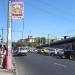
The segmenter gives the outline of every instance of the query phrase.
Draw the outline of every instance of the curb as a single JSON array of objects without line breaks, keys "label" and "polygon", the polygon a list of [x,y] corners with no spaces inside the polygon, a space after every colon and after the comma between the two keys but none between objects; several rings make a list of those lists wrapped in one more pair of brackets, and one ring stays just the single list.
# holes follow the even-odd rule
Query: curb
[{"label": "curb", "polygon": [[18,72],[16,66],[15,58],[13,58],[12,61],[12,66],[10,70],[5,69],[1,68],[0,67],[0,72],[11,73],[13,73],[13,75],[18,75]]},{"label": "curb", "polygon": [[13,69],[9,70],[4,69],[0,69],[0,72],[6,72],[13,73]]},{"label": "curb", "polygon": [[13,58],[13,71],[14,75],[18,75],[18,74],[16,66],[15,58]]}]

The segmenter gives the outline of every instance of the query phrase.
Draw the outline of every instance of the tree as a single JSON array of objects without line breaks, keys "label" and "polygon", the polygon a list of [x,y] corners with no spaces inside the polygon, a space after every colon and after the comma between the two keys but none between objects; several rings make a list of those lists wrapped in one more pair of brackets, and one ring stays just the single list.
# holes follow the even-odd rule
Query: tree
[{"label": "tree", "polygon": [[22,41],[18,41],[17,43],[17,47],[24,47],[25,46],[25,42]]},{"label": "tree", "polygon": [[45,44],[46,42],[46,38],[44,37],[35,37],[37,38],[33,38],[34,42],[33,41],[31,42],[30,43],[28,39],[20,39],[17,43],[17,47],[26,47],[24,46],[34,47],[39,46],[41,44]]},{"label": "tree", "polygon": [[16,48],[17,47],[17,43],[16,42],[12,42],[12,48]]},{"label": "tree", "polygon": [[37,45],[40,45],[40,37],[36,37],[38,38],[35,38],[35,41]]},{"label": "tree", "polygon": [[44,44],[46,43],[46,38],[45,37],[41,37],[41,43]]}]

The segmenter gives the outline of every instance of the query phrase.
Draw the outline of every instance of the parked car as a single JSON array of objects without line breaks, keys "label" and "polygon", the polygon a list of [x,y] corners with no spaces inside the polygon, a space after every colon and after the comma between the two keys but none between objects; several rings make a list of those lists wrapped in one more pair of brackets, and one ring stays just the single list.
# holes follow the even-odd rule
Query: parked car
[{"label": "parked car", "polygon": [[64,54],[65,58],[71,59],[75,59],[75,50],[70,50],[72,49],[68,50],[64,50]]},{"label": "parked car", "polygon": [[39,55],[41,52],[41,50],[39,48],[37,52]]},{"label": "parked car", "polygon": [[56,49],[55,52],[55,56],[62,58],[65,58],[64,53],[64,49]]},{"label": "parked car", "polygon": [[13,56],[17,55],[17,52],[18,48],[14,48],[13,51]]},{"label": "parked car", "polygon": [[26,57],[28,50],[27,49],[23,47],[18,47],[20,48],[17,48],[15,52],[17,56],[18,55],[25,55]]},{"label": "parked car", "polygon": [[34,53],[35,51],[34,50],[36,49],[32,48],[29,48],[29,53]]},{"label": "parked car", "polygon": [[61,49],[56,49],[55,54],[57,57],[70,59],[75,59],[75,51],[73,50]]},{"label": "parked car", "polygon": [[54,48],[45,48],[44,52],[46,56],[47,55],[54,56],[55,50]]},{"label": "parked car", "polygon": [[34,53],[38,53],[38,50],[40,50],[36,48],[35,50],[34,48]]},{"label": "parked car", "polygon": [[38,49],[37,53],[40,54],[44,54],[45,50],[44,52],[45,49],[43,48],[39,48],[41,49]]}]

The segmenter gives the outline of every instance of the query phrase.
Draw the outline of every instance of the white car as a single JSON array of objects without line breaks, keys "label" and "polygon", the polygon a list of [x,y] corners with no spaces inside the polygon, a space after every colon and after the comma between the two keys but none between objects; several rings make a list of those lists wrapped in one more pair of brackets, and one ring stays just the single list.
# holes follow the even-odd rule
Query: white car
[{"label": "white car", "polygon": [[53,48],[46,48],[44,49],[45,55],[48,55],[53,56],[55,52],[55,49]]},{"label": "white car", "polygon": [[62,49],[56,49],[55,51],[55,55],[61,57],[61,58],[65,58],[64,55],[64,50]]},{"label": "white car", "polygon": [[35,51],[36,54],[38,51],[38,49],[33,50]]},{"label": "white car", "polygon": [[16,51],[17,55],[27,55],[28,50],[23,47],[19,47],[18,49],[17,47],[17,53]]}]

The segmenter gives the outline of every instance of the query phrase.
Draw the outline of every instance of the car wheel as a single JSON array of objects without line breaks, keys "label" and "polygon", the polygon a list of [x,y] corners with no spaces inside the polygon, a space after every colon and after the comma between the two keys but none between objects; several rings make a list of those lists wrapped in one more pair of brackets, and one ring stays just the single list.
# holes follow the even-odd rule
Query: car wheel
[{"label": "car wheel", "polygon": [[62,55],[62,59],[65,59],[65,57],[66,56]]},{"label": "car wheel", "polygon": [[49,55],[51,56],[51,52]]},{"label": "car wheel", "polygon": [[51,55],[52,56],[54,56],[53,52]]},{"label": "car wheel", "polygon": [[73,59],[73,55],[70,55],[69,59],[72,60]]},{"label": "car wheel", "polygon": [[24,54],[24,56],[27,56],[27,54]]}]

